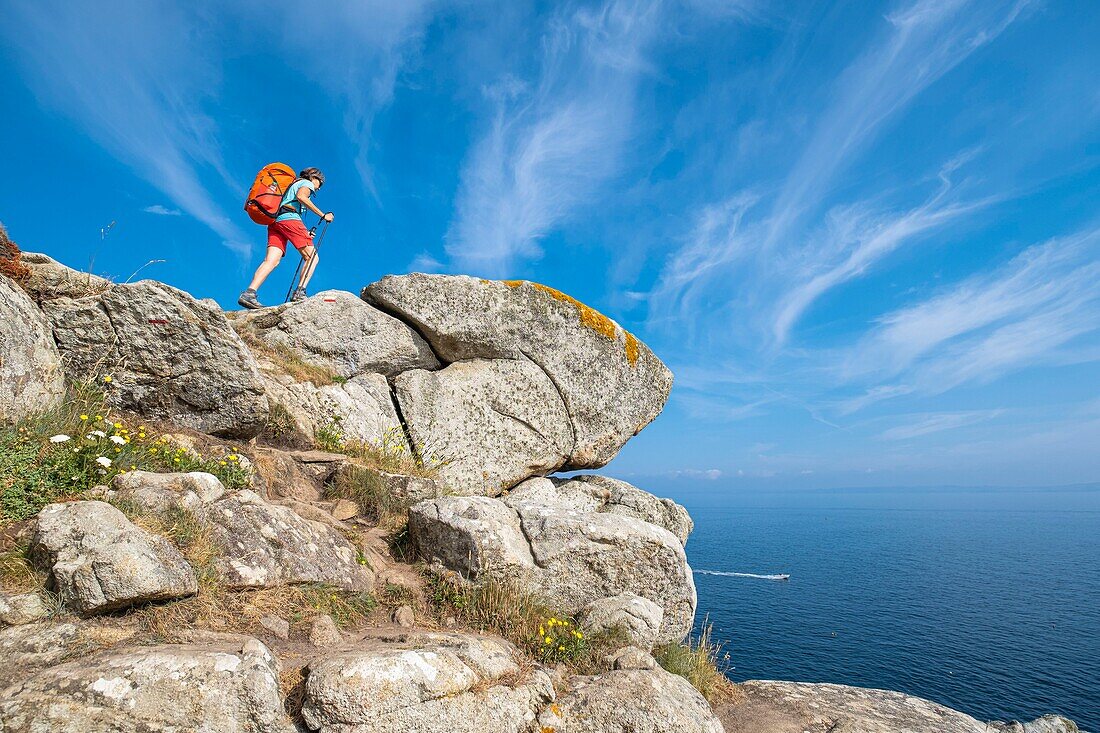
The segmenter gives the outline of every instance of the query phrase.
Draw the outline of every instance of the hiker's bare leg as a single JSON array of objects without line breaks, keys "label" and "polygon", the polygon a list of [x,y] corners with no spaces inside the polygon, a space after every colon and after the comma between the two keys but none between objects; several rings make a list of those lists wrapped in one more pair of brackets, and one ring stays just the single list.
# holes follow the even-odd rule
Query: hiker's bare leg
[{"label": "hiker's bare leg", "polygon": [[305,263],[298,287],[302,288],[306,288],[318,262],[318,255],[315,247],[311,245],[298,251],[305,261]]},{"label": "hiker's bare leg", "polygon": [[257,290],[279,263],[283,255],[279,248],[275,247],[268,247],[266,255],[264,260],[257,269],[249,287],[253,291]]}]

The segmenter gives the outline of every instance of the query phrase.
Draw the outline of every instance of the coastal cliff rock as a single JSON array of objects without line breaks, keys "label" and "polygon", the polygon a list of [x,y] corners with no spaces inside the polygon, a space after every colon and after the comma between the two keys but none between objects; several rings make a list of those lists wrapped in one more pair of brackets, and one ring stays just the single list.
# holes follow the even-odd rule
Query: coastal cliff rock
[{"label": "coastal cliff rock", "polygon": [[241,643],[224,642],[199,645],[166,645],[109,651],[53,666],[28,675],[0,693],[0,727],[7,733],[113,733],[117,731],[206,731],[224,733],[293,733],[295,729],[284,713],[280,693],[278,663],[268,649],[254,638]]},{"label": "coastal cliff rock", "polygon": [[443,497],[418,503],[410,509],[409,537],[418,555],[437,568],[451,570],[474,582],[484,577],[501,577],[519,582],[568,613],[577,613],[594,601],[627,593],[651,600],[664,611],[657,641],[682,640],[693,623],[696,601],[694,582],[681,542],[669,531],[635,518],[510,497],[500,500],[487,497]]},{"label": "coastal cliff rock", "polygon": [[1030,723],[987,723],[933,702],[897,692],[839,685],[770,681],[749,681],[739,685],[741,699],[721,707],[719,714],[728,732],[768,731],[772,733],[840,732],[865,733],[996,733],[1014,731],[1021,733],[1077,733],[1078,727],[1064,718],[1049,716]]},{"label": "coastal cliff rock", "polygon": [[446,463],[439,468],[440,476],[455,493],[463,495],[495,495],[531,476],[553,472],[564,465],[572,442],[572,434],[566,410],[554,386],[541,370],[530,362],[498,360],[472,360],[455,363],[440,371],[409,371],[396,378],[395,389],[398,402],[413,441],[420,449],[445,458]]},{"label": "coastal cliff rock", "polygon": [[378,310],[351,293],[329,289],[296,303],[288,303],[276,307],[236,313],[232,317],[236,328],[247,332],[271,349],[290,352],[307,363],[327,368],[345,379],[368,373],[376,373],[391,377],[411,369],[437,369],[440,364],[423,338],[399,320]]},{"label": "coastal cliff rock", "polygon": [[554,691],[546,672],[523,673],[514,650],[507,643],[487,638],[461,634],[415,633],[386,644],[340,652],[310,663],[302,715],[308,729],[322,733],[494,733],[528,733],[540,709],[554,697]]},{"label": "coastal cliff rock", "polygon": [[343,438],[378,445],[385,441],[391,446],[407,445],[400,421],[396,413],[388,383],[384,375],[371,373],[354,376],[341,383],[325,384],[320,386],[296,380],[262,358],[259,363],[266,380],[266,390],[272,408],[281,407],[293,423],[293,427],[308,439],[314,440],[320,430],[327,429],[339,433]]},{"label": "coastal cliff rock", "polygon": [[12,422],[57,406],[64,394],[64,380],[60,356],[51,334],[49,324],[27,294],[8,278],[0,275],[0,369],[0,423]]},{"label": "coastal cliff rock", "polygon": [[564,403],[574,433],[564,469],[572,470],[605,466],[627,442],[661,412],[673,383],[670,370],[643,344],[605,316],[556,290],[534,283],[518,281],[492,281],[463,276],[412,274],[386,277],[364,289],[362,298],[411,325],[427,339],[437,356],[446,363],[475,359],[527,360],[543,370]]},{"label": "coastal cliff rock", "polygon": [[[596,677],[571,679],[573,690],[557,699],[553,707],[547,709],[540,715],[539,722],[543,733],[707,733],[726,733],[704,697],[683,678],[659,669],[625,669],[612,671]],[[773,733],[767,728],[752,729],[752,733]]]},{"label": "coastal cliff rock", "polygon": [[261,431],[268,416],[268,404],[257,364],[219,309],[155,280],[113,286],[101,294],[78,298],[61,297],[42,302],[69,377],[78,380],[111,376],[108,398],[114,405],[144,416],[171,421],[178,425],[221,437],[249,437]]},{"label": "coastal cliff rock", "polygon": [[176,548],[167,540],[136,527],[119,511],[108,504],[97,501],[78,501],[47,506],[39,513],[30,551],[36,562],[50,573],[52,582],[64,602],[84,614],[104,612],[139,602],[179,598],[194,594],[198,588],[196,574]]},{"label": "coastal cliff rock", "polygon": [[597,475],[579,475],[568,479],[532,478],[515,487],[509,494],[510,501],[524,501],[568,507],[579,511],[607,513],[632,517],[671,531],[685,546],[693,527],[693,523],[686,509],[669,499],[657,497],[624,481]]},{"label": "coastal cliff rock", "polygon": [[19,262],[27,268],[27,275],[21,283],[24,289],[38,302],[61,297],[78,298],[100,293],[111,287],[112,283],[105,278],[71,268],[42,253],[21,252]]}]

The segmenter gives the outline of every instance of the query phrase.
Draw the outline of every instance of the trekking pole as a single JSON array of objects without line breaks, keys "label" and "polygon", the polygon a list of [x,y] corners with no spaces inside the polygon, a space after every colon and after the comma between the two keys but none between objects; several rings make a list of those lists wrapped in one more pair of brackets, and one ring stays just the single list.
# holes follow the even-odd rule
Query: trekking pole
[{"label": "trekking pole", "polygon": [[[310,228],[309,233],[312,239],[318,227],[323,221],[324,225],[319,236],[313,242],[314,251],[309,257],[300,259],[289,287],[284,303],[289,302],[292,294],[299,279],[299,273],[304,274],[309,271],[309,266],[325,236],[330,222],[322,218],[317,224]],[[302,273],[303,263],[306,270]]]}]

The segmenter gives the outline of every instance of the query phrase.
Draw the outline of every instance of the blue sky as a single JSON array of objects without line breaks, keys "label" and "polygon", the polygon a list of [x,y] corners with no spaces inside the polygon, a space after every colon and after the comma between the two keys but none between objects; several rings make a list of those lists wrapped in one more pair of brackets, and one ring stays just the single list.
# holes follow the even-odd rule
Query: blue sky
[{"label": "blue sky", "polygon": [[[263,253],[264,232],[240,210],[254,171],[271,160],[322,167],[329,179],[318,203],[335,214],[314,286],[355,290],[387,273],[430,271],[532,279],[555,286],[599,308],[642,337],[673,369],[678,380],[666,413],[624,449],[609,471],[639,481],[711,489],[968,484],[1043,485],[1100,481],[1100,5],[1094,2],[925,0],[820,3],[743,0],[656,0],[540,3],[407,0],[309,3],[282,14],[268,2],[0,2],[3,118],[0,134],[9,188],[0,216],[20,245],[116,278],[153,277],[230,306]],[[285,262],[259,296],[281,301],[293,269]]]}]

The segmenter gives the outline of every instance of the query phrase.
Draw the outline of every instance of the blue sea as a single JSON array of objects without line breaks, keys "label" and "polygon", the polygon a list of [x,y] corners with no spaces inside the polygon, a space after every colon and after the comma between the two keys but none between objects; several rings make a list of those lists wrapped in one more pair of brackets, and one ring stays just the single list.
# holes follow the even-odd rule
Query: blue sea
[{"label": "blue sea", "polygon": [[[708,615],[716,638],[725,644],[735,680],[764,678],[837,683],[898,690],[939,702],[984,720],[1031,719],[1046,713],[1062,713],[1092,733],[1100,733],[1100,490],[1096,487],[1029,491],[946,489],[775,492],[763,494],[722,490],[717,486],[703,494],[674,496],[689,508],[697,525],[687,547],[699,595],[699,624]],[[710,573],[791,574],[788,582]]]}]

